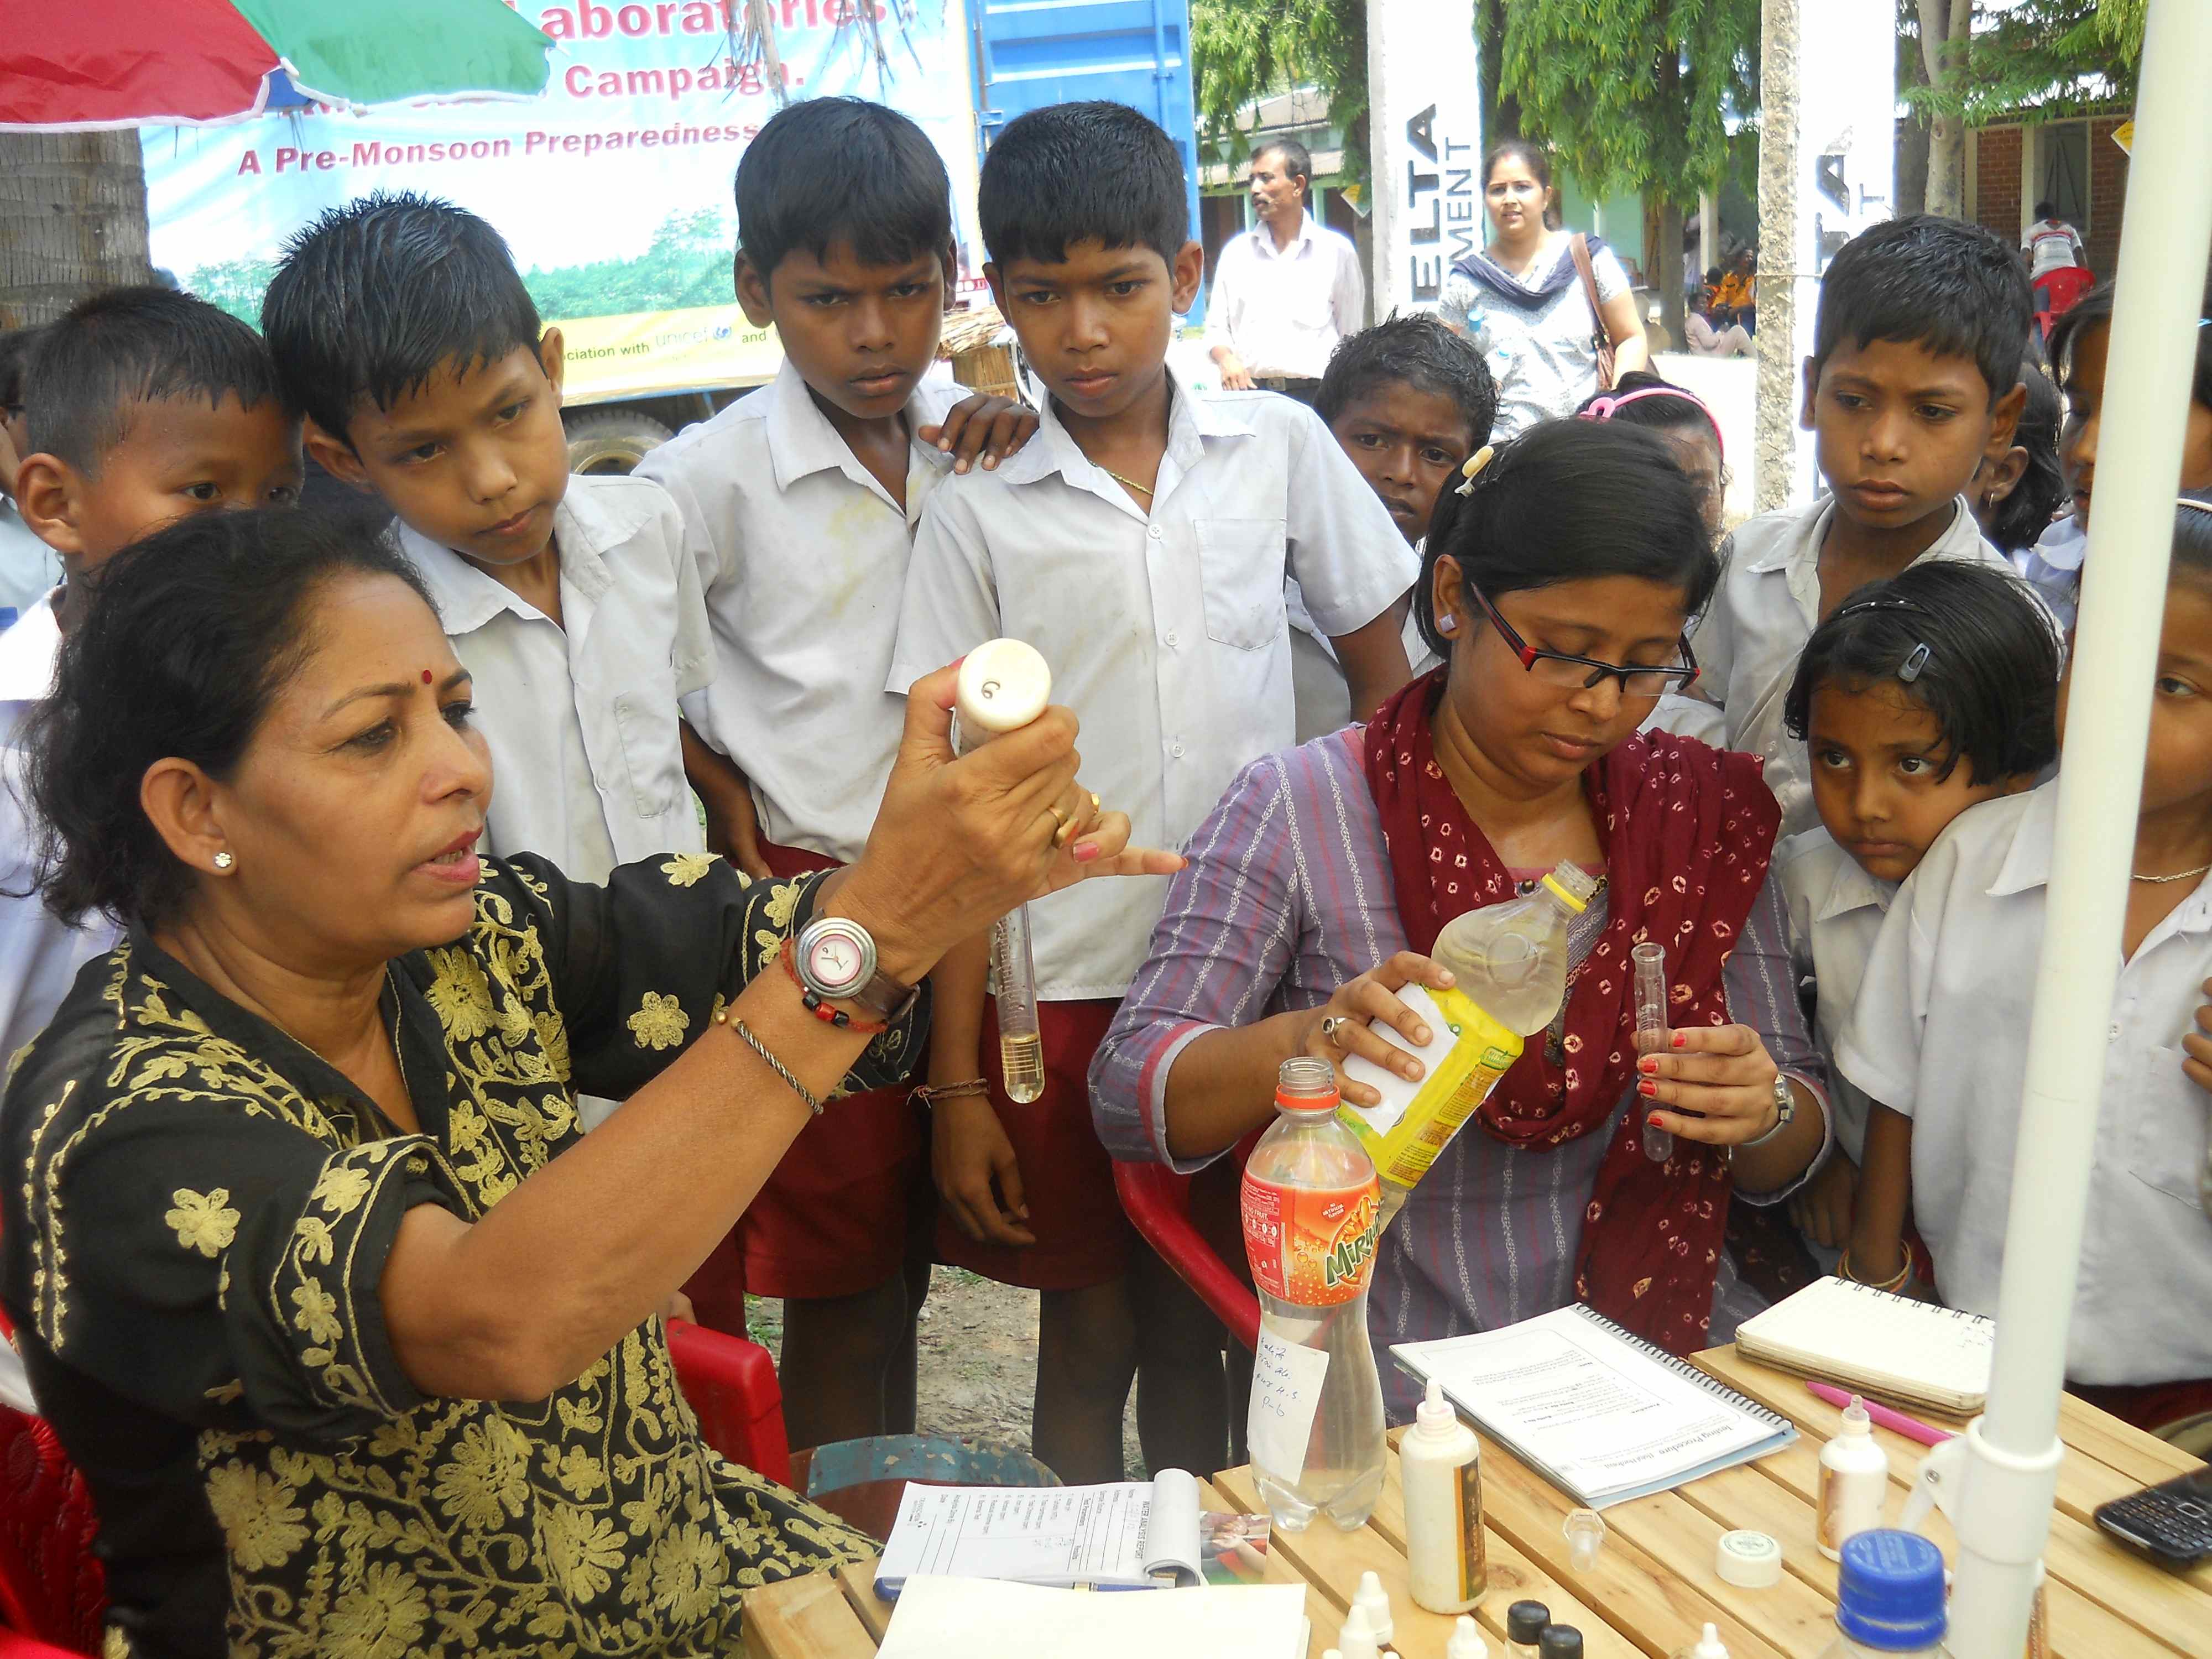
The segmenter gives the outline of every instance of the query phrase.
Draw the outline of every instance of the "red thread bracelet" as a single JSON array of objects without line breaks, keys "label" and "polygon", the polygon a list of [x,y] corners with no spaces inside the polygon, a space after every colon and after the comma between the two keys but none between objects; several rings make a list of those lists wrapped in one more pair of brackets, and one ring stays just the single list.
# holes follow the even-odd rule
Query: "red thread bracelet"
[{"label": "red thread bracelet", "polygon": [[803,1006],[818,1020],[840,1029],[872,1036],[884,1033],[889,1028],[887,1023],[859,1018],[842,1010],[833,1007],[806,983],[797,969],[794,940],[786,938],[778,954],[787,973],[801,991]]}]

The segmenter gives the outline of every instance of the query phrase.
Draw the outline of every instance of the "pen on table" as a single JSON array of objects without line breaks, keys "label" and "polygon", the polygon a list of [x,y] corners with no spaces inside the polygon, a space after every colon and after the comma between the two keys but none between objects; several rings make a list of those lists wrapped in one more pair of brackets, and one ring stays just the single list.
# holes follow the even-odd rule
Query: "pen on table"
[{"label": "pen on table", "polygon": [[[1916,1419],[1862,1396],[1863,1404],[1872,1422],[1931,1448],[1955,1437],[1954,1432],[1935,1428]],[[1819,1382],[1808,1382],[1807,1386],[1813,1394],[1834,1406],[1847,1407],[1852,1395],[1848,1391]]]}]

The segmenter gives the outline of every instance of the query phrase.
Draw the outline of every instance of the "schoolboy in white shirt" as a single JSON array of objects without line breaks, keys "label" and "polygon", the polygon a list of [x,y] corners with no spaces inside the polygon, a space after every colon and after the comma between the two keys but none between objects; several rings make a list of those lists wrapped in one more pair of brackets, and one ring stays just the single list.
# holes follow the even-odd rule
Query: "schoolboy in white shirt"
[{"label": "schoolboy in white shirt", "polygon": [[203,512],[289,505],[296,501],[302,471],[300,416],[284,399],[268,351],[252,329],[200,299],[162,288],[111,289],[81,302],[38,336],[36,374],[28,375],[24,448],[14,482],[26,525],[57,556],[65,583],[40,599],[0,638],[0,1068],[45,1028],[85,963],[111,950],[119,935],[112,921],[91,915],[74,927],[48,911],[35,889],[40,827],[27,801],[18,729],[50,692],[65,635],[82,621],[104,564],[130,543],[177,520]]},{"label": "schoolboy in white shirt", "polygon": [[[915,524],[937,482],[987,443],[1001,451],[1035,427],[1033,416],[995,398],[964,400],[929,380],[956,262],[948,178],[934,145],[908,117],[866,100],[830,96],[797,102],[767,122],[737,167],[737,296],[752,323],[775,326],[786,358],[775,380],[648,454],[639,473],[665,486],[677,502],[713,629],[715,677],[684,702],[710,846],[755,876],[784,878],[851,863],[863,851],[903,728],[904,702],[885,690]],[[926,1122],[902,1085],[849,1096],[799,1136],[691,1291],[703,1317],[726,1324],[747,1291],[782,1300],[785,1414],[795,1445],[914,1431],[916,1317],[927,1291],[935,1206],[930,1192]]]},{"label": "schoolboy in white shirt", "polygon": [[[1664,701],[1652,724],[1760,756],[1784,813],[1783,834],[1802,833],[1816,824],[1805,750],[1784,731],[1783,709],[1799,654],[1816,623],[1856,590],[1924,560],[1962,560],[2008,568],[2003,556],[1984,539],[1963,494],[1980,467],[2006,454],[2026,396],[2018,373],[2033,313],[2025,272],[2014,252],[1984,228],[1931,216],[1913,216],[1875,225],[1840,250],[1822,280],[1814,354],[1805,363],[1802,425],[1817,434],[1819,466],[1832,494],[1813,505],[1763,514],[1738,527],[1722,586],[1692,637],[1702,675],[1692,695]],[[1723,710],[1721,732],[1698,698]]]},{"label": "schoolboy in white shirt", "polygon": [[[1863,588],[1813,630],[1788,696],[1784,728],[1806,744],[1820,828],[1787,840],[1776,856],[1791,923],[1793,964],[1801,985],[1810,977],[1817,993],[1815,1033],[1823,1053],[1832,1057],[1848,1024],[1881,927],[1899,889],[1954,818],[1981,801],[2027,789],[2055,761],[2057,644],[2021,580],[1979,564],[1941,561],[1918,563],[1897,578]],[[1866,1096],[1838,1074],[1831,1090],[1838,1152],[1791,1200],[1791,1213],[1821,1266],[1833,1270],[1850,1235],[1869,1109]]]},{"label": "schoolboy in white shirt", "polygon": [[[544,329],[504,243],[486,222],[449,204],[415,195],[374,194],[326,213],[289,244],[263,303],[264,330],[288,391],[309,416],[309,448],[331,475],[380,499],[398,519],[392,532],[437,602],[445,629],[473,680],[472,698],[500,783],[486,814],[486,844],[493,853],[541,852],[580,880],[603,881],[616,865],[658,853],[703,854],[706,844],[686,787],[678,700],[712,676],[712,656],[696,572],[681,550],[682,525],[665,492],[642,480],[571,477],[560,411],[563,347],[558,329]],[[583,1098],[578,1113],[587,1127],[605,1118],[613,1103]]]},{"label": "schoolboy in white shirt", "polygon": [[[2073,1300],[2067,1362],[2069,1386],[2143,1427],[2168,1432],[2212,1416],[2212,1223],[2199,1182],[2212,1123],[2207,984],[2212,970],[2212,496],[2179,510],[2157,662],[2150,724],[2118,983],[2113,993],[2079,1268],[2075,1284],[2048,1288]],[[1906,1206],[1929,1246],[1942,1298],[1951,1306],[1995,1315],[2004,1252],[2038,960],[2043,946],[2059,784],[2055,780],[2029,793],[1976,806],[1955,821],[1917,869],[1883,926],[1837,1061],[1872,1101],[1863,1191],[1849,1249],[1856,1276],[1878,1279],[1900,1271]]]},{"label": "schoolboy in white shirt", "polygon": [[[1164,366],[1176,314],[1194,299],[1203,251],[1187,239],[1182,169],[1166,135],[1126,106],[1065,103],[1020,117],[997,138],[983,167],[979,210],[994,294],[1052,398],[1036,439],[994,471],[946,481],[926,509],[908,574],[890,689],[997,635],[1024,638],[1041,650],[1054,675],[1054,696],[1083,717],[1085,779],[1129,810],[1142,835],[1170,847],[1194,830],[1242,766],[1294,738],[1291,659],[1283,581],[1286,564],[1346,670],[1358,719],[1407,676],[1395,607],[1418,574],[1415,559],[1389,514],[1316,416],[1291,400],[1260,392],[1200,400],[1179,391]],[[1035,1448],[1068,1481],[1119,1479],[1120,1420],[1139,1340],[1125,1280],[1133,1241],[1089,1115],[1089,1060],[1147,947],[1164,889],[1139,881],[1116,903],[1044,902],[1031,908],[1048,1081],[1042,1100],[1021,1107],[962,1100],[935,1114],[940,1169],[957,1164],[1013,1146],[1031,1242],[1015,1246],[939,1226],[943,1259],[1043,1292]],[[985,1030],[983,1070],[993,1073],[999,1047]]]}]

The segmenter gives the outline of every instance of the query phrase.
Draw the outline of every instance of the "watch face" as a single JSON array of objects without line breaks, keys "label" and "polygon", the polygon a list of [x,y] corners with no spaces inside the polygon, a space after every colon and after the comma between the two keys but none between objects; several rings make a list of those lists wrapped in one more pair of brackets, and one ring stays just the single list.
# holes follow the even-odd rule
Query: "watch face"
[{"label": "watch face", "polygon": [[829,988],[851,988],[860,981],[863,955],[858,942],[840,933],[824,933],[810,942],[806,963],[808,975],[819,985]]}]

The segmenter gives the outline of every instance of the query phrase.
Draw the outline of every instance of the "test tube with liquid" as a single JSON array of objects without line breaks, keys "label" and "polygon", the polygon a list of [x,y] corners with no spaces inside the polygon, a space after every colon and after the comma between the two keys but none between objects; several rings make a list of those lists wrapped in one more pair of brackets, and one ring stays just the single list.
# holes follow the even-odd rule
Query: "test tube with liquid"
[{"label": "test tube with liquid", "polygon": [[[1668,1047],[1668,991],[1663,946],[1656,942],[1647,941],[1635,945],[1631,951],[1634,974],[1636,1022],[1635,1047],[1638,1054],[1664,1051]],[[1663,1164],[1674,1153],[1674,1136],[1669,1132],[1652,1127],[1647,1121],[1643,1127],[1643,1146],[1649,1160]]]},{"label": "test tube with liquid", "polygon": [[[956,693],[955,751],[964,755],[995,736],[1026,726],[1040,715],[1050,700],[1050,672],[1041,654],[1025,641],[1001,637],[978,647],[962,662]],[[1043,1093],[1044,1076],[1029,913],[1024,904],[999,920],[994,926],[990,958],[991,976],[996,997],[1003,1081],[1009,1099],[1022,1104],[1036,1102]]]}]

